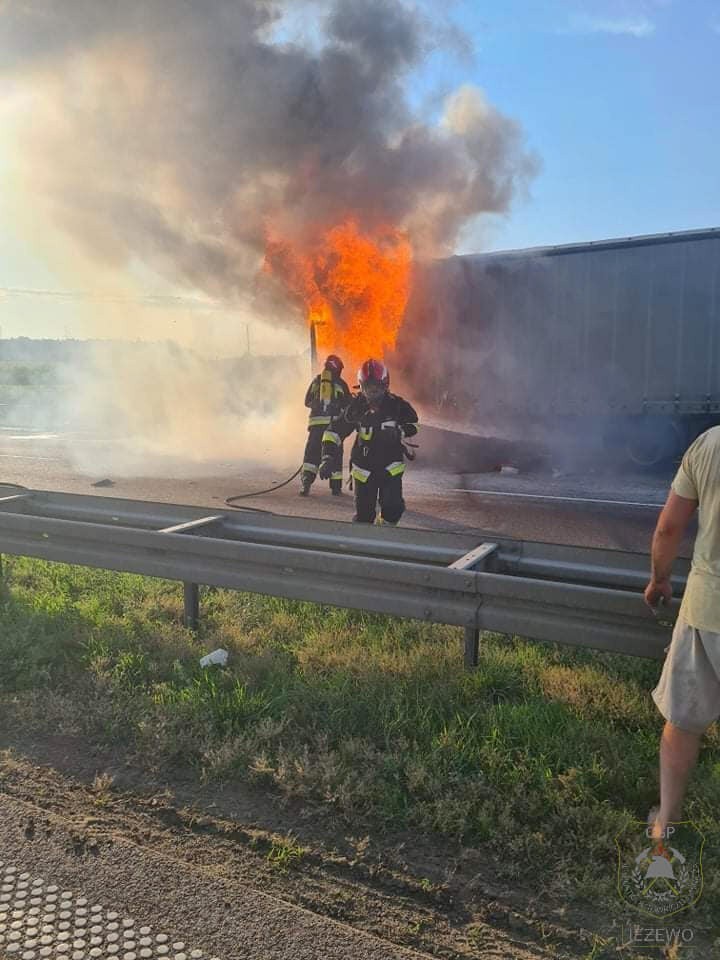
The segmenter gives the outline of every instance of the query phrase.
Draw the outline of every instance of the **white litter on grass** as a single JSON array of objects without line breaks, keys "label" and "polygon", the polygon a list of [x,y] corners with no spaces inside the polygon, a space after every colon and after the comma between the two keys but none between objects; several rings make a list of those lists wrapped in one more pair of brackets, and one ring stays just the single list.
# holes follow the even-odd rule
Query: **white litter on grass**
[{"label": "white litter on grass", "polygon": [[204,668],[213,665],[225,666],[227,664],[228,656],[228,651],[221,648],[213,651],[199,660],[200,666]]}]

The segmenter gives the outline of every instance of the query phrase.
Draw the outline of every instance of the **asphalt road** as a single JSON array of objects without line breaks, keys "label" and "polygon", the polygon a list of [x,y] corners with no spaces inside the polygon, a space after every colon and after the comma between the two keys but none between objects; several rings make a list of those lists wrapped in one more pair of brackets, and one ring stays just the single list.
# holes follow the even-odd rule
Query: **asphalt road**
[{"label": "asphalt road", "polygon": [[[423,466],[421,450],[419,461],[409,466],[405,482],[406,513],[401,523],[422,528],[475,531],[520,539],[647,552],[658,510],[665,498],[670,474],[650,475],[605,472],[597,466],[561,475],[545,469],[533,472],[461,474]],[[296,464],[267,467],[220,460],[198,463],[188,459],[137,456],[132,475],[107,469],[113,462],[112,446],[99,438],[36,433],[17,427],[0,429],[0,479],[40,489],[207,506],[216,511],[228,496],[252,492],[280,482],[295,470]],[[308,499],[298,497],[298,480],[271,494],[249,498],[240,505],[290,515],[346,520],[353,519],[352,494],[332,499],[325,483],[316,483]],[[106,486],[92,486],[99,481],[109,481]]]},{"label": "asphalt road", "polygon": [[80,839],[82,831],[63,812],[56,814],[27,803],[0,796],[0,956],[33,959],[42,957],[163,958],[178,960],[319,960],[419,960],[427,955],[395,945],[277,899],[198,866],[160,856],[123,837],[105,832],[88,843]]}]

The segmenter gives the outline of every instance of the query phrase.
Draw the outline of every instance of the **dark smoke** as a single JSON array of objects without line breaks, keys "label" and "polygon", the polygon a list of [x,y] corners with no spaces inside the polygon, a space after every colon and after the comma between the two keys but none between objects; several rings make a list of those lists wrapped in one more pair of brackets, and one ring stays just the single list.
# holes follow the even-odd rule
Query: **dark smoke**
[{"label": "dark smoke", "polygon": [[300,4],[233,0],[0,0],[0,80],[31,94],[31,123],[23,143],[23,166],[38,203],[47,202],[55,219],[94,256],[121,269],[133,261],[143,261],[169,279],[228,300],[246,291],[262,257],[268,224],[281,236],[305,240],[353,213],[362,228],[391,222],[407,229],[418,252],[449,252],[463,224],[481,212],[504,212],[534,169],[517,126],[487,103],[480,91],[465,87],[449,98],[444,116],[434,126],[412,113],[403,84],[442,34],[428,15],[394,0],[341,0],[308,4],[307,17],[320,25],[320,36],[307,46],[281,41],[285,13],[297,15]]}]

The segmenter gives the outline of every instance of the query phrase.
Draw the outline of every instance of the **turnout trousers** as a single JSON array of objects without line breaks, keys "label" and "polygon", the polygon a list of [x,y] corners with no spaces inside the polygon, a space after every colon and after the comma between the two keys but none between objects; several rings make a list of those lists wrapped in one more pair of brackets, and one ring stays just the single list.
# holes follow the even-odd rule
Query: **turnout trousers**
[{"label": "turnout trousers", "polygon": [[402,487],[402,475],[392,476],[385,471],[371,471],[369,475],[365,481],[360,481],[354,473],[355,512],[354,522],[374,524],[376,518],[378,501],[382,520],[387,523],[395,524],[399,521],[405,509]]},{"label": "turnout trousers", "polygon": [[[323,425],[308,427],[308,436],[305,448],[301,479],[303,486],[310,487],[317,477],[322,455],[322,436],[329,426]],[[331,490],[338,491],[342,490],[343,447],[339,445],[336,456],[333,473],[329,482]]]}]

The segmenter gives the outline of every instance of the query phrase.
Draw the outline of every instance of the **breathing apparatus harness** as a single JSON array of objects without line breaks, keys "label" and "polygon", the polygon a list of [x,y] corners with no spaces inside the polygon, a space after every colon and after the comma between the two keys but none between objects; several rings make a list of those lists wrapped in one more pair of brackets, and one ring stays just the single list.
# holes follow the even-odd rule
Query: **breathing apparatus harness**
[{"label": "breathing apparatus harness", "polygon": [[[303,469],[302,464],[294,473],[285,480],[268,488],[226,498],[225,504],[235,509],[255,510],[259,512],[272,512],[270,511],[260,511],[259,508],[241,507],[237,505],[237,501],[272,493],[288,485],[299,476]],[[322,403],[324,411],[328,409],[334,398],[334,382],[332,370],[326,368],[320,373],[319,392],[319,398]]]}]

